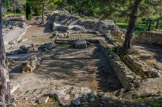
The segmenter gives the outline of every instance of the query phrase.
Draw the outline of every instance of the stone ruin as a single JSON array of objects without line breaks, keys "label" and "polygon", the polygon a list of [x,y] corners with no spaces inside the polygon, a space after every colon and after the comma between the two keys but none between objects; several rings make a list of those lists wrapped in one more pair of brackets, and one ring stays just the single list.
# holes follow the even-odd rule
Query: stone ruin
[{"label": "stone ruin", "polygon": [[[56,33],[50,38],[55,42],[46,43],[42,45],[37,46],[36,49],[38,51],[42,51],[42,52],[50,50],[54,48],[55,48],[56,43],[60,43],[64,44],[68,43],[72,44],[77,48],[81,49],[87,47],[89,43],[98,43],[100,46],[102,51],[105,55],[105,57],[112,67],[124,88],[120,90],[114,91],[116,92],[112,93],[121,98],[136,98],[140,96],[155,95],[162,95],[161,90],[162,84],[158,81],[162,79],[160,78],[151,79],[149,78],[144,78],[140,75],[139,75],[130,69],[117,54],[112,51],[113,47],[118,45],[119,42],[119,44],[123,43],[124,39],[124,35],[126,34],[126,31],[120,28],[116,25],[115,25],[113,21],[110,20],[106,21],[94,21],[90,20],[86,21],[78,17],[71,15],[65,14],[61,14],[54,18],[53,27],[53,31]],[[161,41],[157,41],[161,39],[161,37],[159,33],[158,34],[153,32],[142,32],[139,36],[132,41],[135,43],[146,43],[157,44],[161,44]],[[34,72],[34,71],[38,65],[39,66],[42,60],[42,56],[40,55],[34,55],[36,56],[32,56],[22,63],[22,71],[25,72]],[[92,33],[96,35],[104,36],[107,40],[107,41],[92,38],[88,39],[76,39],[72,40],[71,38],[72,34],[76,35],[76,33],[82,34],[83,33]],[[29,47],[22,46],[18,51],[12,52],[9,54],[16,54],[30,52],[34,51],[33,46]],[[137,63],[136,63],[131,60],[130,59],[130,64],[133,62],[132,66],[136,67]],[[158,75],[154,73],[152,74],[147,74],[152,76],[149,77],[157,77]],[[78,106],[74,100],[73,99],[72,104],[73,105]],[[65,40],[60,39],[62,36]],[[154,38],[153,34],[157,36]],[[153,85],[154,89],[152,91],[152,87]],[[126,60],[129,61],[129,59]],[[156,83],[158,84],[153,84]],[[127,94],[122,94],[125,93]]]},{"label": "stone ruin", "polygon": [[98,21],[100,20],[92,20],[86,19],[88,20],[84,21],[85,19],[80,18],[80,17],[67,14],[63,13],[65,14],[61,14],[54,18],[53,27],[53,31],[55,31],[56,32],[54,36],[54,37],[57,36],[68,38],[69,37],[73,34],[75,35],[77,33],[81,34],[82,33],[94,33],[98,35],[109,34],[111,34],[117,40],[121,43],[124,41],[124,37],[123,36],[125,35],[126,31],[120,28],[116,25],[115,24],[112,20]]},{"label": "stone ruin", "polygon": [[25,20],[25,16],[8,16],[7,15],[6,20],[15,21],[24,21]]},{"label": "stone ruin", "polygon": [[154,45],[162,46],[162,30],[156,30],[158,31],[154,30],[152,31],[144,31],[140,33],[137,37],[133,39],[133,43],[137,44],[141,44]]},{"label": "stone ruin", "polygon": [[25,73],[30,73],[34,72],[34,71],[41,63],[42,59],[42,55],[40,54],[36,55],[34,55],[29,57],[26,61],[23,61],[22,66],[22,72]]}]

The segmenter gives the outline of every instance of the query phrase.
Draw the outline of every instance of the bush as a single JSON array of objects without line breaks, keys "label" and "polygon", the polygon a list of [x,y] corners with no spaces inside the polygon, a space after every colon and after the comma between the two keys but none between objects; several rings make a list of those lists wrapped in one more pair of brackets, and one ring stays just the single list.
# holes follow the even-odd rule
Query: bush
[{"label": "bush", "polygon": [[42,12],[41,9],[42,8],[35,8],[34,11],[36,16],[40,16]]}]

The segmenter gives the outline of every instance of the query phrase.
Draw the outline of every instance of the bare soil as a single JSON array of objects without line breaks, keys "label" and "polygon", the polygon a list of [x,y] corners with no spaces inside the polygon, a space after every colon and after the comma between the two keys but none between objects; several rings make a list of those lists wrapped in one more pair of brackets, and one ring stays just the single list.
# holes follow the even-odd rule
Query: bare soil
[{"label": "bare soil", "polygon": [[154,71],[159,72],[162,76],[162,48],[157,46],[146,45],[142,44],[144,45],[140,44],[142,45],[134,45],[134,48],[137,52],[137,54],[132,54],[132,55],[135,61],[136,60],[138,62],[142,62],[140,63],[144,64],[146,71]]}]

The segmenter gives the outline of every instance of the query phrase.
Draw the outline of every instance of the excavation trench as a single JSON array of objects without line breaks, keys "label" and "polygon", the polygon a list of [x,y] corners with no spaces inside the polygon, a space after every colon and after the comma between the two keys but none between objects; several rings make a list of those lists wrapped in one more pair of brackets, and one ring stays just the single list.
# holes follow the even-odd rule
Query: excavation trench
[{"label": "excavation trench", "polygon": [[[13,66],[10,75],[11,84],[12,83],[19,83],[20,87],[18,94],[16,95],[18,99],[19,98],[22,97],[35,95],[36,91],[35,91],[33,90],[39,89],[47,89],[47,91],[52,90],[51,87],[70,87],[68,86],[77,87],[86,87],[91,90],[93,91],[100,92],[111,92],[116,90],[122,88],[122,87],[115,73],[109,64],[101,50],[98,44],[92,44],[87,47],[88,48],[82,49],[76,49],[71,45],[63,44],[59,44],[55,48],[48,52],[43,53],[44,58],[40,66],[32,73],[21,73],[20,65],[22,63],[18,61],[16,61],[14,65],[16,65],[14,69]],[[67,103],[75,97],[69,97],[71,98],[66,101],[67,100],[63,100]],[[31,94],[32,89],[33,91]],[[68,91],[67,94],[69,94]]]}]

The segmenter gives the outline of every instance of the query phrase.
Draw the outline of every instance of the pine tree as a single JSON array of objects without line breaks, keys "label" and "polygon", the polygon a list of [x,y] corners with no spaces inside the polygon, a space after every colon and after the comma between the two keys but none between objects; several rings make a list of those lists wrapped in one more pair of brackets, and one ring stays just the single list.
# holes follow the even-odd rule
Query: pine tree
[{"label": "pine tree", "polygon": [[27,20],[31,20],[32,16],[32,12],[31,7],[28,1],[26,3],[26,18]]}]

